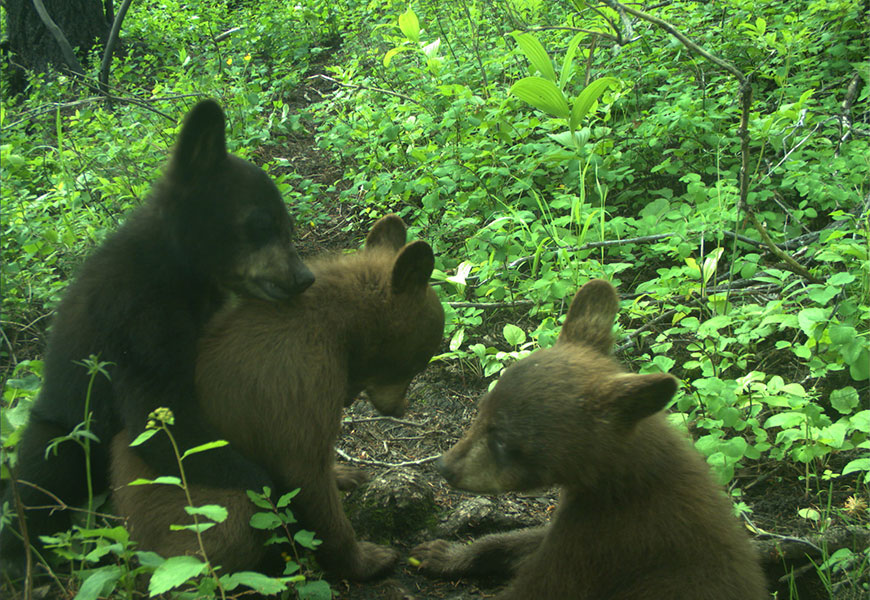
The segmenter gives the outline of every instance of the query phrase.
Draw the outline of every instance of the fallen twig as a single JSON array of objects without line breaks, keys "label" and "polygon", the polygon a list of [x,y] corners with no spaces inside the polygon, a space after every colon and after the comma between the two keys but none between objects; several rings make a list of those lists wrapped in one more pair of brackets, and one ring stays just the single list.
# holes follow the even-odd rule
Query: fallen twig
[{"label": "fallen twig", "polygon": [[398,463],[391,463],[370,459],[364,459],[353,457],[349,455],[337,447],[336,452],[344,459],[352,462],[386,467],[391,468],[410,466],[420,465],[432,462],[439,458],[441,455],[439,454],[416,460],[405,461]]}]

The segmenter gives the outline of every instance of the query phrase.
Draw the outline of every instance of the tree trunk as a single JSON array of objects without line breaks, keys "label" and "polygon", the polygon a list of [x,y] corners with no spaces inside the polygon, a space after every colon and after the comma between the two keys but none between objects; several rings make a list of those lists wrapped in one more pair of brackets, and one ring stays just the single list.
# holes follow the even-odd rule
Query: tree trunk
[{"label": "tree trunk", "polygon": [[[47,72],[49,64],[58,69],[64,69],[67,65],[59,44],[44,24],[33,4],[33,0],[6,0],[6,27],[8,34],[9,58],[13,67],[11,75],[24,81],[21,68],[36,72]],[[59,28],[82,63],[86,62],[88,52],[95,46],[100,46],[105,43],[110,25],[107,21],[102,0],[42,0],[48,14]]]}]

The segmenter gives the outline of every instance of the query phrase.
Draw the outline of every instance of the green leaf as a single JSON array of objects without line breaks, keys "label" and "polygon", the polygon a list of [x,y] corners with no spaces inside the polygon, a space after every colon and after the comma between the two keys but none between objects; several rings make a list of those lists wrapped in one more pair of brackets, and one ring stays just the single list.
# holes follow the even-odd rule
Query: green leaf
[{"label": "green leaf", "polygon": [[240,585],[250,588],[261,594],[272,595],[278,594],[287,588],[287,584],[298,578],[272,578],[257,572],[246,571],[242,571],[222,576],[220,579],[223,586],[227,591],[233,590]]},{"label": "green leaf", "polygon": [[206,451],[213,449],[222,447],[226,446],[230,443],[225,440],[218,440],[199,445],[189,449],[184,452],[181,458],[183,460],[190,455]]},{"label": "green leaf", "polygon": [[830,402],[832,407],[842,414],[851,414],[854,408],[858,405],[859,399],[857,390],[853,386],[849,386],[832,391],[830,395]]},{"label": "green leaf", "polygon": [[857,359],[850,364],[850,374],[854,380],[859,381],[870,379],[870,352],[865,347],[859,354]]},{"label": "green leaf", "polygon": [[857,278],[851,273],[844,272],[840,272],[833,275],[826,281],[829,286],[839,287],[843,287],[848,284],[854,281]]},{"label": "green leaf", "polygon": [[398,21],[399,26],[403,34],[409,39],[415,42],[419,42],[420,25],[417,17],[409,5],[406,12],[399,16]]},{"label": "green leaf", "polygon": [[854,472],[865,471],[870,471],[870,457],[865,458],[859,458],[851,461],[845,465],[842,471],[842,475],[846,475]]},{"label": "green leaf", "polygon": [[571,112],[569,126],[572,131],[576,129],[579,124],[583,119],[598,99],[608,87],[614,87],[619,84],[619,80],[613,77],[602,77],[592,82],[582,90],[575,99],[573,105]]},{"label": "green leaf", "polygon": [[172,531],[188,531],[197,532],[201,533],[210,529],[216,525],[216,523],[207,521],[203,521],[203,522],[185,525],[171,524],[169,529]]},{"label": "green leaf", "polygon": [[289,505],[291,500],[301,491],[301,488],[297,488],[282,495],[278,500],[276,504],[277,508],[284,508]]},{"label": "green leaf", "polygon": [[764,429],[768,429],[774,427],[779,427],[785,429],[796,427],[804,424],[806,417],[803,413],[794,411],[788,411],[774,415],[767,420],[764,425]]},{"label": "green leaf", "polygon": [[507,342],[511,345],[515,347],[520,345],[526,341],[526,334],[522,329],[515,325],[508,323],[503,327],[503,334]]},{"label": "green leaf", "polygon": [[573,37],[568,46],[563,62],[559,80],[559,86],[563,91],[570,80],[573,71],[573,59],[580,42],[584,39],[587,34],[584,32],[580,32]]},{"label": "green leaf", "polygon": [[332,592],[327,582],[322,580],[308,582],[297,586],[296,587],[296,592],[300,600],[331,600],[332,596]]},{"label": "green leaf", "polygon": [[156,596],[182,584],[203,573],[206,569],[206,563],[194,556],[176,556],[168,559],[155,570],[150,579],[148,591],[151,596]]},{"label": "green leaf", "polygon": [[116,565],[111,565],[94,570],[83,583],[75,597],[74,600],[95,600],[101,596],[109,596],[123,573],[122,569]]},{"label": "green leaf", "polygon": [[520,49],[530,62],[533,68],[533,76],[535,71],[539,72],[541,76],[555,85],[556,77],[552,62],[544,48],[534,35],[527,33],[520,33],[515,31],[510,34],[516,41]]},{"label": "green leaf", "polygon": [[820,323],[825,324],[829,318],[826,310],[819,308],[808,308],[801,310],[798,314],[798,323],[803,332],[811,339],[816,339],[815,335],[815,330]]},{"label": "green leaf", "polygon": [[250,517],[250,524],[252,528],[264,530],[274,529],[282,524],[279,517],[273,513],[256,513]]},{"label": "green leaf", "polygon": [[155,429],[151,429],[142,432],[129,444],[131,447],[140,445],[148,440],[160,430]]},{"label": "green leaf", "polygon": [[552,81],[538,77],[527,77],[518,81],[511,86],[509,92],[522,100],[543,111],[553,116],[561,118],[568,118],[571,113],[564,95]]},{"label": "green leaf", "polygon": [[308,549],[313,550],[322,543],[321,540],[315,539],[315,533],[307,530],[302,529],[294,534],[294,541],[298,544]]},{"label": "green leaf", "polygon": [[223,522],[227,519],[228,515],[227,509],[219,505],[202,505],[204,506],[195,507],[185,506],[184,509],[189,515],[201,515],[217,523]]},{"label": "green leaf", "polygon": [[130,482],[127,485],[133,486],[157,484],[174,485],[181,487],[181,481],[179,477],[167,476],[161,476],[152,480],[140,478]]}]

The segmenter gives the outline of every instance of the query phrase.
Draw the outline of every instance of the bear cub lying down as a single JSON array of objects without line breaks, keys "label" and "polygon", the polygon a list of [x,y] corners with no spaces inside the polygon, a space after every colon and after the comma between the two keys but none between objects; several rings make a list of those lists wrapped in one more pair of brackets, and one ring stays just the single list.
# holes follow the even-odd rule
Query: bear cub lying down
[{"label": "bear cub lying down", "polygon": [[[305,292],[279,304],[249,298],[212,319],[200,346],[196,375],[199,404],[206,419],[233,449],[263,468],[275,483],[272,497],[301,487],[290,506],[301,527],[314,531],[322,542],[315,554],[318,563],[334,576],[363,580],[381,576],[393,569],[399,555],[391,548],[358,541],[341,505],[338,488],[347,489],[364,479],[360,471],[346,467],[335,469],[334,448],[340,429],[341,411],[364,389],[373,405],[384,415],[402,415],[406,406],[405,392],[412,378],[424,369],[440,345],[445,317],[440,302],[428,282],[435,263],[431,247],[421,240],[406,244],[406,227],[399,217],[392,215],[380,219],[370,231],[363,251],[308,260],[316,281]],[[128,518],[133,538],[143,547],[167,556],[196,553],[198,544],[190,531],[170,531],[170,524],[189,524],[183,492],[173,486],[126,486],[133,478],[157,476],[130,449],[127,434],[117,436],[112,445],[112,479],[118,513]],[[248,526],[254,508],[243,491],[200,486],[192,491],[195,505],[220,504],[229,509],[229,519],[203,533],[209,559],[227,572],[256,568],[266,557],[265,536]]]},{"label": "bear cub lying down", "polygon": [[495,387],[481,401],[478,416],[462,439],[439,460],[438,467],[453,487],[480,493],[527,490],[557,484],[562,486],[560,506],[549,526],[485,536],[468,545],[437,540],[418,545],[411,553],[425,573],[450,578],[471,574],[516,574],[497,600],[759,600],[767,596],[756,552],[731,512],[730,502],[710,477],[708,466],[682,435],[667,423],[662,410],[676,391],[677,381],[668,374],[627,374],[611,356],[611,330],[619,307],[616,292],[608,282],[594,279],[582,287],[574,298],[556,346],[537,351],[508,368]]}]

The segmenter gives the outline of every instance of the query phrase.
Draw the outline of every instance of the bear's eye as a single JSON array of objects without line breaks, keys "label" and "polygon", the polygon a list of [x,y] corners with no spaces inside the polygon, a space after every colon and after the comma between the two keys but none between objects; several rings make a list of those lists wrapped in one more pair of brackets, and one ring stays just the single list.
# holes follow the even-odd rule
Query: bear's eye
[{"label": "bear's eye", "polygon": [[509,447],[506,441],[499,436],[490,434],[488,441],[489,446],[495,460],[498,465],[503,466],[510,462],[511,455],[514,454]]},{"label": "bear's eye", "polygon": [[277,228],[275,221],[269,215],[262,211],[255,211],[248,216],[244,225],[245,230],[248,240],[254,244],[261,245],[269,241],[275,236]]}]

